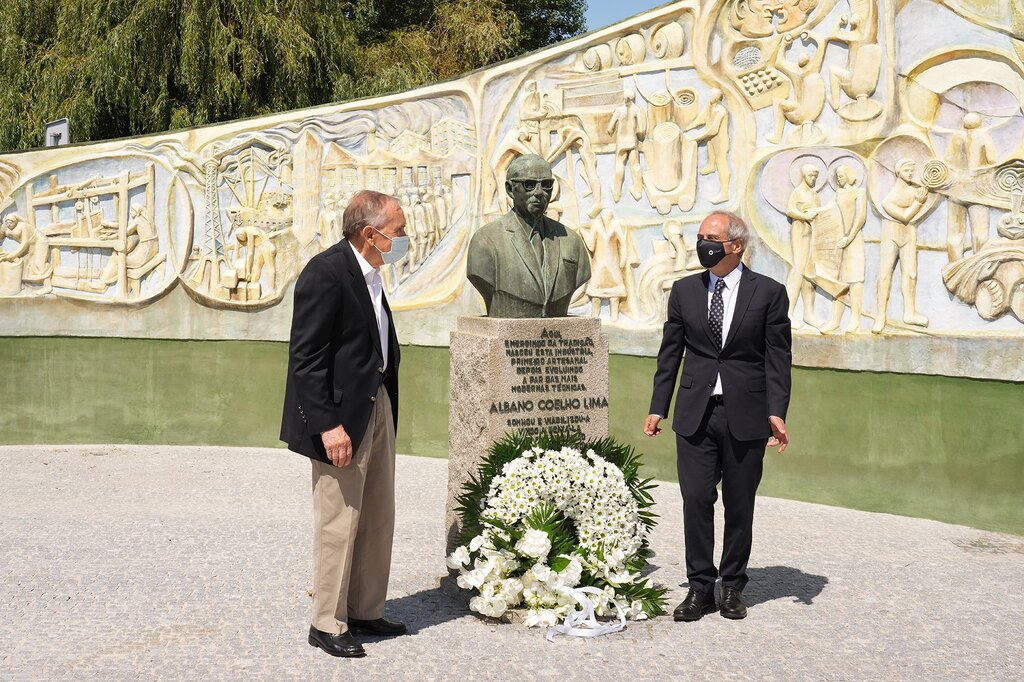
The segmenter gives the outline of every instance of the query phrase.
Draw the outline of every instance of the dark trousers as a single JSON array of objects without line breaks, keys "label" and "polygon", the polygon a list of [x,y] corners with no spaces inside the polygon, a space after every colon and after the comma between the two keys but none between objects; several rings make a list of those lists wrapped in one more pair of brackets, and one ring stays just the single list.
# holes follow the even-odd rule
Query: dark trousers
[{"label": "dark trousers", "polygon": [[[712,399],[696,432],[687,437],[677,435],[677,462],[679,483],[683,500],[685,554],[689,587],[701,592],[711,589],[720,573],[723,585],[742,590],[748,581],[746,570],[752,544],[752,525],[756,491],[762,476],[763,460],[767,439],[744,441],[735,439],[729,432],[724,405]],[[718,496],[716,486],[721,481],[725,515],[724,544],[719,572],[714,565],[714,506]]]}]

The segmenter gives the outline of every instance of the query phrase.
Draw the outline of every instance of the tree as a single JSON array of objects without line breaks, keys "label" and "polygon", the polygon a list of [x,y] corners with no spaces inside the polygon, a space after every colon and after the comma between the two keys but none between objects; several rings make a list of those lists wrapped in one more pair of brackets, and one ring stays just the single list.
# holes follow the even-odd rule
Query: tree
[{"label": "tree", "polygon": [[41,145],[44,121],[69,117],[75,141],[144,134],[403,90],[475,69],[582,31],[585,0],[6,0],[0,16],[0,150]]},{"label": "tree", "polygon": [[[466,4],[503,9],[515,15],[521,27],[518,36],[516,54],[538,49],[582,33],[586,26],[585,18],[586,0],[499,0],[495,2]],[[362,41],[377,42],[383,40],[392,33],[411,26],[423,26],[429,24],[432,17],[449,2],[441,0],[364,0],[361,6],[359,36]]]},{"label": "tree", "polygon": [[520,52],[532,51],[583,33],[586,28],[585,14],[587,7],[587,0],[506,0],[505,5],[519,17],[522,28],[519,43]]},{"label": "tree", "polygon": [[341,0],[47,0],[8,0],[13,6],[0,19],[0,97],[5,103],[0,125],[0,147],[24,147],[40,143],[44,120],[66,116],[71,119],[73,134],[79,140],[139,134],[307,106],[330,100],[334,93],[333,83],[349,64],[352,42],[346,30],[348,2]]},{"label": "tree", "polygon": [[429,23],[392,31],[385,39],[361,49],[361,67],[357,76],[350,84],[353,96],[365,96],[408,89],[424,83],[450,78],[516,54],[519,42],[520,24],[515,14],[506,9],[501,0],[450,0],[437,5]]}]

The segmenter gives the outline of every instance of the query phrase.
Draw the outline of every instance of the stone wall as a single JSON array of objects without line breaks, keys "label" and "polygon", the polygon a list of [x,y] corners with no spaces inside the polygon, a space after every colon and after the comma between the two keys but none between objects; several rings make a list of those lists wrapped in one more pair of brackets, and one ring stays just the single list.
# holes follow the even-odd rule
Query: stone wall
[{"label": "stone wall", "polygon": [[366,187],[396,194],[403,201],[414,240],[409,259],[386,274],[402,342],[445,346],[457,316],[482,313],[482,303],[464,278],[466,248],[472,231],[507,209],[503,171],[517,154],[539,153],[552,161],[558,182],[550,214],[581,233],[592,253],[595,277],[579,295],[573,312],[600,314],[613,352],[646,355],[655,353],[670,283],[699,269],[693,250],[697,225],[713,209],[734,210],[752,223],[749,265],[787,283],[792,299],[798,365],[1024,380],[1024,10],[1013,0],[712,0],[678,2],[514,61],[410,93],[147,137],[0,155],[0,313],[6,335],[79,335],[209,339],[285,339],[290,315],[290,288],[305,260],[339,238],[341,214],[353,191]]}]

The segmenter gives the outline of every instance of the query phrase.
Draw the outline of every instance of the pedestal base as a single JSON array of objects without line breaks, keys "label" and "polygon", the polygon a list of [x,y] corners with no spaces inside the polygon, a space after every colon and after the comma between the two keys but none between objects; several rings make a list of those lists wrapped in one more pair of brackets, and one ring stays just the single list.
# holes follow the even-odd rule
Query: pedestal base
[{"label": "pedestal base", "polygon": [[460,531],[456,509],[465,483],[478,467],[493,442],[515,430],[535,436],[543,431],[582,435],[590,440],[608,436],[608,339],[601,332],[600,319],[588,317],[506,319],[479,317],[460,317],[450,339],[451,376],[450,387],[448,499],[446,509],[447,553],[456,547]]}]

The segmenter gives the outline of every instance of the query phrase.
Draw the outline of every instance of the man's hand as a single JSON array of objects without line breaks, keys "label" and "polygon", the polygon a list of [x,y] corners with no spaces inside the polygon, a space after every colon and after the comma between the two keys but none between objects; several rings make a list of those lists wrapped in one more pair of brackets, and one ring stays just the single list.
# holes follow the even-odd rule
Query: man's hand
[{"label": "man's hand", "polygon": [[352,444],[350,438],[342,425],[338,426],[328,431],[322,433],[322,440],[328,456],[331,461],[335,466],[344,467],[348,465],[352,459]]},{"label": "man's hand", "polygon": [[785,451],[789,443],[789,438],[785,423],[782,418],[774,416],[770,416],[769,421],[772,432],[772,436],[767,443],[767,447],[773,447],[778,446],[778,452],[781,453]]},{"label": "man's hand", "polygon": [[647,436],[652,437],[656,436],[662,433],[662,429],[658,425],[662,418],[657,415],[650,415],[645,419],[644,432]]}]

